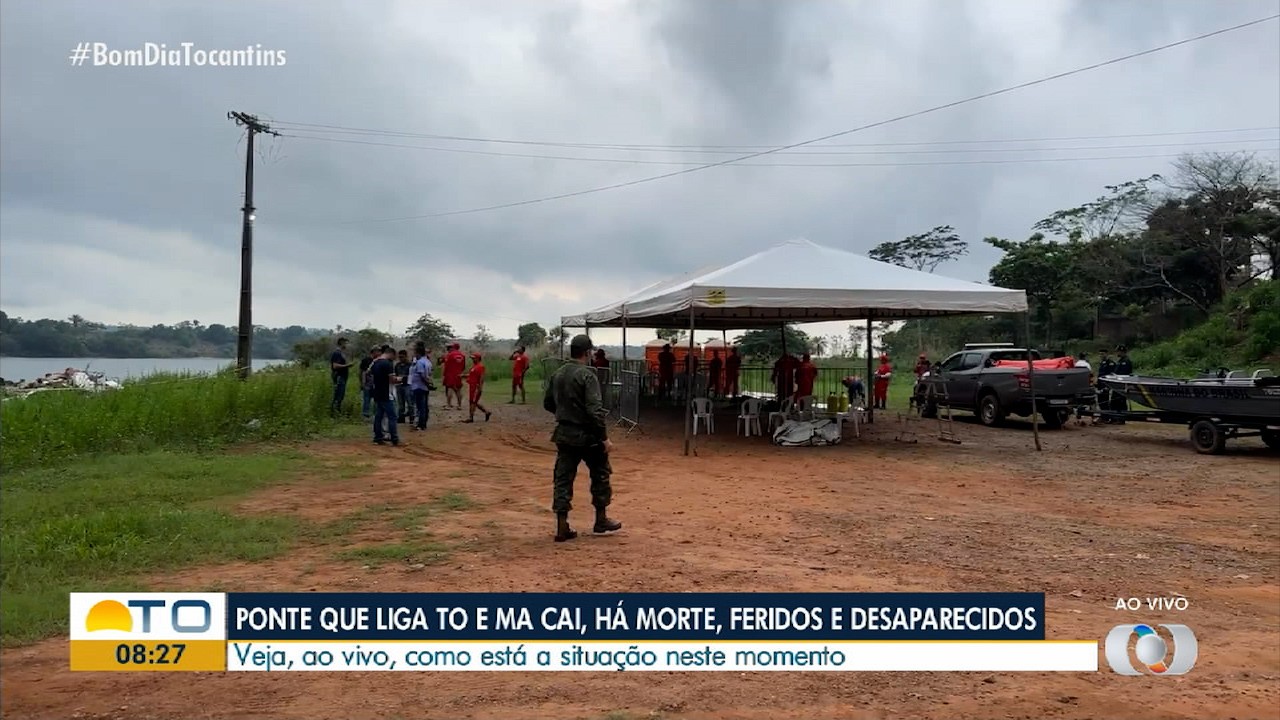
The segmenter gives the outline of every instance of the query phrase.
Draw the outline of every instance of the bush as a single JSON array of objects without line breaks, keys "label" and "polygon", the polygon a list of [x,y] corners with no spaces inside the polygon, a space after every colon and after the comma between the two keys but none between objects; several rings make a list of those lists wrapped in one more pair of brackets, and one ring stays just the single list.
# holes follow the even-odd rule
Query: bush
[{"label": "bush", "polygon": [[[238,440],[288,439],[308,436],[333,424],[330,414],[332,387],[328,372],[285,366],[258,371],[245,381],[228,372],[211,375],[153,375],[115,390],[92,394],[73,390],[48,390],[0,403],[0,469],[7,470],[66,462],[84,454],[135,452],[159,449],[200,449]],[[358,412],[359,393],[355,383],[349,383],[345,411],[352,420]]]}]

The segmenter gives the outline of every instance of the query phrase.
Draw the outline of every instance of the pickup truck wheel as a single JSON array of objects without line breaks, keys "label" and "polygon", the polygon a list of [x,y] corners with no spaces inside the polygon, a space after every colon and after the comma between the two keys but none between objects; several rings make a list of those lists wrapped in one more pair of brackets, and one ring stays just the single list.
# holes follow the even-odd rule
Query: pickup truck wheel
[{"label": "pickup truck wheel", "polygon": [[1215,422],[1208,420],[1199,420],[1192,424],[1190,431],[1191,440],[1196,451],[1202,454],[1219,454],[1224,451],[1226,440],[1225,435]]},{"label": "pickup truck wheel", "polygon": [[1274,450],[1280,450],[1280,430],[1263,429],[1261,432],[1261,439],[1268,447]]},{"label": "pickup truck wheel", "polygon": [[979,402],[978,413],[978,418],[983,425],[990,427],[997,426],[1004,420],[1005,414],[995,393],[988,393],[983,395]]}]

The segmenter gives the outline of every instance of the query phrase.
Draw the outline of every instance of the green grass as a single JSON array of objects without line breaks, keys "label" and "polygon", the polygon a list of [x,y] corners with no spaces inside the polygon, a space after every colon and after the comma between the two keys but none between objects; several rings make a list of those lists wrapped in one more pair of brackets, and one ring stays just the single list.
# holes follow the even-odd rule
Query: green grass
[{"label": "green grass", "polygon": [[[285,367],[257,372],[245,382],[228,373],[211,376],[154,375],[118,390],[92,394],[66,390],[45,391],[0,403],[0,470],[6,471],[65,463],[87,455],[147,452],[162,449],[208,449],[236,441],[304,438],[335,426],[329,412],[333,389],[327,372]],[[358,415],[359,393],[349,386],[345,417],[352,420]]]},{"label": "green grass", "polygon": [[354,464],[324,464],[297,452],[274,450],[250,454],[204,455],[162,452],[99,457],[56,468],[31,469],[7,474],[0,490],[0,624],[4,644],[29,641],[66,631],[69,591],[140,591],[143,575],[210,562],[255,561],[279,555],[300,538],[316,537],[304,523],[292,517],[236,515],[229,503],[255,489],[305,476],[309,482],[348,477],[362,470]]}]

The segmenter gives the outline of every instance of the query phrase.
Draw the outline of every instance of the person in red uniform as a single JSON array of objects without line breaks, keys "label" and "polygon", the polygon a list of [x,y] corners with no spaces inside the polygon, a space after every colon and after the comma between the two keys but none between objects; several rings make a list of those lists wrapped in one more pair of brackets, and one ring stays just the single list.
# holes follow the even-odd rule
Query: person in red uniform
[{"label": "person in red uniform", "polygon": [[873,391],[874,397],[873,408],[880,409],[886,409],[887,398],[887,394],[892,374],[892,370],[887,354],[880,355],[880,364],[874,376],[874,387]]},{"label": "person in red uniform", "polygon": [[518,390],[521,400],[521,404],[526,403],[526,398],[524,384],[524,377],[530,362],[524,347],[519,345],[511,357],[512,365],[512,397],[508,404],[514,404],[517,392]]},{"label": "person in red uniform", "polygon": [[671,350],[670,344],[665,344],[658,356],[658,378],[659,382],[658,391],[660,397],[665,397],[670,395],[674,382],[674,370],[675,358],[674,354]]},{"label": "person in red uniform", "polygon": [[446,393],[446,408],[454,408],[456,398],[456,407],[462,410],[461,395],[462,381],[466,363],[466,359],[461,351],[459,343],[451,343],[442,363],[442,378]]},{"label": "person in red uniform", "polygon": [[469,387],[469,418],[462,422],[472,423],[477,409],[484,413],[485,421],[489,421],[491,414],[480,402],[485,378],[485,369],[481,353],[474,351],[471,355],[473,364],[467,375],[467,383]]},{"label": "person in red uniform", "polygon": [[811,359],[810,353],[804,353],[796,371],[797,388],[796,397],[812,396],[815,382],[818,375],[818,369]]},{"label": "person in red uniform", "polygon": [[918,382],[925,373],[929,372],[931,365],[927,358],[927,353],[920,353],[914,370],[915,375]]},{"label": "person in red uniform", "polygon": [[728,356],[725,361],[725,382],[724,384],[725,396],[733,398],[738,396],[739,392],[739,377],[742,359],[738,352],[737,347],[732,347]]},{"label": "person in red uniform", "polygon": [[711,360],[709,361],[708,384],[708,393],[712,395],[720,395],[722,389],[721,384],[721,380],[723,365],[723,360],[720,358],[718,350],[713,350]]}]

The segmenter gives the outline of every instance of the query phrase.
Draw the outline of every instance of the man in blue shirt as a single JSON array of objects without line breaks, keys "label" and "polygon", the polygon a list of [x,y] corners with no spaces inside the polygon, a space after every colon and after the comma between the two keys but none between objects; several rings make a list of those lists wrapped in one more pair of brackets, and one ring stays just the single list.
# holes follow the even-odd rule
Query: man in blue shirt
[{"label": "man in blue shirt", "polygon": [[370,365],[368,372],[372,387],[370,394],[375,407],[375,413],[373,421],[374,444],[385,445],[383,424],[385,418],[392,445],[399,445],[398,427],[396,421],[396,412],[392,389],[396,381],[393,363],[395,355],[390,345],[384,345],[380,348],[381,356]]},{"label": "man in blue shirt", "polygon": [[426,429],[429,414],[428,399],[428,393],[434,387],[431,378],[433,370],[424,342],[417,341],[414,348],[415,360],[411,367],[409,375],[409,384],[415,408],[416,424],[411,428],[416,431],[421,431]]},{"label": "man in blue shirt", "polygon": [[349,375],[349,368],[354,364],[347,359],[346,352],[348,342],[347,338],[341,337],[337,339],[336,348],[330,355],[331,377],[333,385],[333,397],[331,405],[331,414],[336,417],[341,413],[341,406],[345,397],[346,386]]}]

